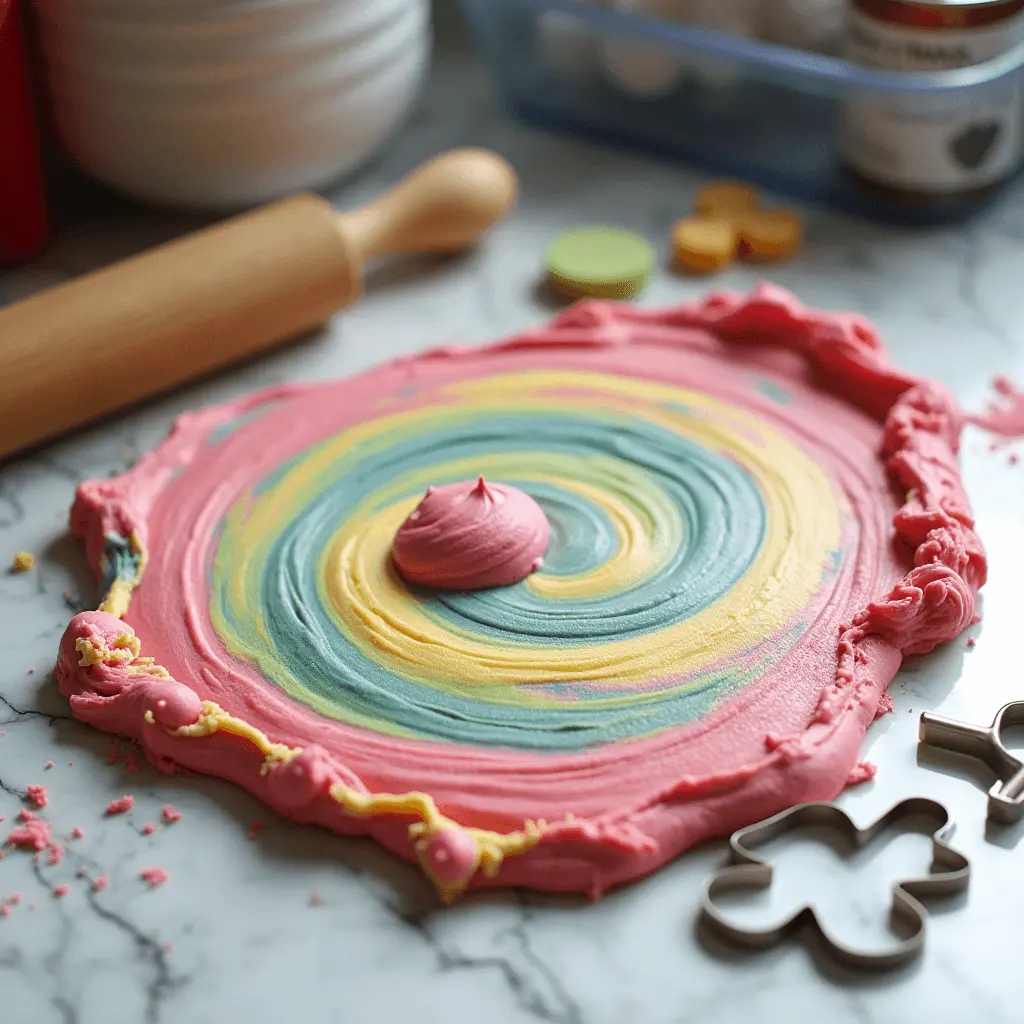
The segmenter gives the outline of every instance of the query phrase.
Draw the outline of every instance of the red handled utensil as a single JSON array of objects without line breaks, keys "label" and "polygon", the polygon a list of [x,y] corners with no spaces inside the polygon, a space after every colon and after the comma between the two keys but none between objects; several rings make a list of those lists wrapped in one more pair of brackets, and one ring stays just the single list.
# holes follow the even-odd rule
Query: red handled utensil
[{"label": "red handled utensil", "polygon": [[0,263],[16,262],[32,256],[42,248],[48,236],[49,220],[44,190],[37,131],[33,111],[19,0],[0,0]]}]

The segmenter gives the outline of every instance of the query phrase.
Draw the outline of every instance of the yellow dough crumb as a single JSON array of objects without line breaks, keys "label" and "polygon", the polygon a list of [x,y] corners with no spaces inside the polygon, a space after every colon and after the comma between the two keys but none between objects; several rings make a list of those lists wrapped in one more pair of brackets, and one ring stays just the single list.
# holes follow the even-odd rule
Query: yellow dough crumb
[{"label": "yellow dough crumb", "polygon": [[31,570],[35,564],[35,556],[29,552],[25,551],[18,551],[13,558],[11,569],[11,573],[25,573]]},{"label": "yellow dough crumb", "polygon": [[675,265],[678,270],[693,274],[707,274],[717,272],[730,264],[736,255],[739,238],[737,230],[729,220],[695,217],[678,221],[673,227],[672,236]]}]

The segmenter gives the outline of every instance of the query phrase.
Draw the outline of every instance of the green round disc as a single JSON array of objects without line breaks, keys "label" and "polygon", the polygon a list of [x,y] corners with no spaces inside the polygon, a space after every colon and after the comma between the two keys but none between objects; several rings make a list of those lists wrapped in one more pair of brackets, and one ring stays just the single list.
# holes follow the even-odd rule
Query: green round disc
[{"label": "green round disc", "polygon": [[655,255],[653,248],[643,237],[629,231],[599,226],[570,229],[558,235],[549,245],[545,254],[546,267],[552,284],[560,290],[568,292],[574,296],[614,297],[629,297],[640,291],[646,284],[654,265]]}]

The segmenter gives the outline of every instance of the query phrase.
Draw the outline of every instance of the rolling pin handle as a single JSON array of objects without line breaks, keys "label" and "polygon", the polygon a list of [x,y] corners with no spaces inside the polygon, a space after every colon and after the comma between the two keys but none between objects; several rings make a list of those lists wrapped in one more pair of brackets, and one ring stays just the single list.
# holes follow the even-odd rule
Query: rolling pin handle
[{"label": "rolling pin handle", "polygon": [[367,261],[389,254],[419,252],[456,252],[474,244],[483,233],[506,214],[515,202],[518,188],[515,172],[503,158],[489,151],[477,149],[461,149],[449,152],[425,164],[400,183],[396,188],[367,206],[338,216],[338,228],[347,242]]}]

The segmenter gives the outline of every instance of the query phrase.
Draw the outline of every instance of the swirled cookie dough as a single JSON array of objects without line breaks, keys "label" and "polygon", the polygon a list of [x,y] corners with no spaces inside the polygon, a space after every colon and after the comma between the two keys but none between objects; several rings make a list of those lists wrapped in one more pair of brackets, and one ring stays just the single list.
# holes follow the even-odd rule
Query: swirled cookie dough
[{"label": "swirled cookie dough", "polygon": [[[376,839],[420,863],[446,897],[472,886],[507,884],[595,892],[650,871],[692,844],[805,800],[836,797],[858,759],[859,743],[904,652],[926,652],[968,624],[986,568],[953,455],[961,418],[946,392],[891,368],[871,327],[855,317],[806,310],[784,292],[765,287],[748,297],[724,294],[661,313],[594,301],[574,307],[548,326],[486,349],[440,349],[340,382],[286,386],[183,418],[167,442],[121,478],[81,485],[72,520],[109,592],[101,611],[77,616],[65,634],[57,676],[78,718],[138,739],[152,759],[231,778],[297,819]],[[548,525],[542,564],[518,582],[461,591],[407,582],[392,557],[396,536],[431,488],[471,524],[482,510],[452,504],[482,476],[485,487],[530,499]],[[478,531],[462,564],[454,547],[444,563],[480,583],[478,571],[535,542],[527,530],[494,544]]]}]

